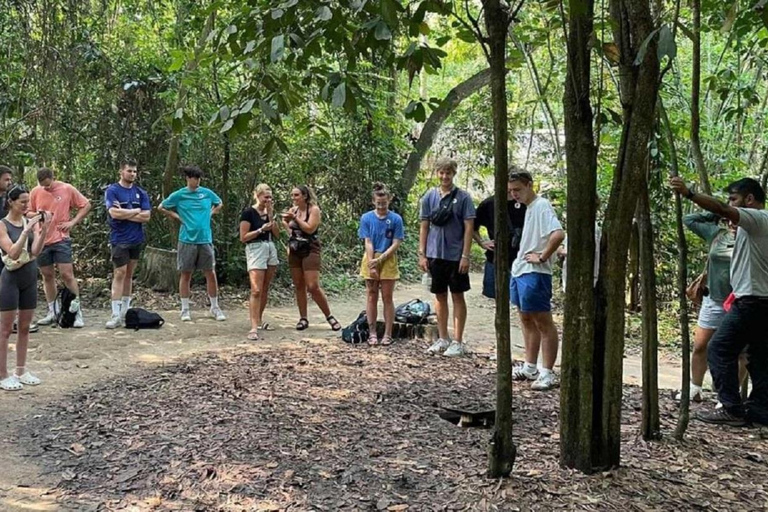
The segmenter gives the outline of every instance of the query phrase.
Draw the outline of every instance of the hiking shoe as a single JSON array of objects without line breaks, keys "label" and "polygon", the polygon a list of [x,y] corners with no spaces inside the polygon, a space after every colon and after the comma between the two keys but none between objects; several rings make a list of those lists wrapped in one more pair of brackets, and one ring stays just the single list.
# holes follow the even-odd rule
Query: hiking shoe
[{"label": "hiking shoe", "polygon": [[463,356],[467,353],[465,344],[459,341],[452,341],[447,349],[443,352],[443,356],[450,357],[459,357]]},{"label": "hiking shoe", "polygon": [[[39,331],[39,327],[37,323],[33,322],[31,322],[29,329],[29,333],[35,333]],[[16,321],[13,324],[12,331],[13,335],[18,333],[18,324]]]},{"label": "hiking shoe", "polygon": [[37,321],[38,325],[43,325],[45,326],[50,325],[54,323],[56,318],[55,314],[53,312],[49,311],[46,316],[39,320]]},{"label": "hiking shoe", "polygon": [[538,377],[531,385],[532,390],[542,391],[546,391],[557,387],[559,383],[554,372],[551,371],[546,374],[540,372]]},{"label": "hiking shoe", "polygon": [[182,310],[181,313],[181,321],[184,322],[191,321],[192,319],[189,309],[186,310]]},{"label": "hiking shoe", "polygon": [[695,419],[706,423],[718,425],[726,425],[736,427],[742,427],[747,425],[746,419],[742,416],[738,416],[733,414],[723,407],[723,408],[713,410],[708,412],[702,411],[695,415]]},{"label": "hiking shoe", "polygon": [[80,310],[80,300],[79,296],[78,296],[71,301],[69,308],[69,312],[72,313],[78,313]]},{"label": "hiking shoe", "polygon": [[210,310],[211,315],[217,320],[215,321],[225,321],[227,318],[221,310],[220,308],[215,308]]},{"label": "hiking shoe", "polygon": [[539,371],[537,367],[532,370],[526,368],[525,364],[521,363],[513,366],[512,376],[512,380],[517,381],[535,381],[539,376]]},{"label": "hiking shoe", "polygon": [[83,328],[84,326],[84,321],[82,313],[82,310],[78,307],[76,314],[75,319],[73,323],[73,327],[76,328]]},{"label": "hiking shoe", "polygon": [[427,353],[432,354],[432,355],[445,352],[452,343],[448,340],[440,338],[432,345],[427,349]]},{"label": "hiking shoe", "polygon": [[106,323],[105,327],[108,329],[114,329],[121,326],[122,322],[122,318],[120,314],[115,315],[114,313]]}]

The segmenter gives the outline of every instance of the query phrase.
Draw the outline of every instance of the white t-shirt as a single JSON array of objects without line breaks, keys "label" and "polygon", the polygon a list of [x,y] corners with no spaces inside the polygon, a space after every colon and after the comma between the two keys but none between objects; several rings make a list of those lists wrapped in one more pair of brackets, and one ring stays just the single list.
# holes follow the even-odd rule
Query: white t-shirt
[{"label": "white t-shirt", "polygon": [[730,277],[734,295],[738,298],[747,296],[768,297],[768,211],[755,209],[739,208],[740,218],[738,226],[732,260]]},{"label": "white t-shirt", "polygon": [[547,262],[539,264],[532,264],[525,261],[525,255],[531,253],[542,253],[548,245],[549,237],[554,231],[563,229],[551,204],[544,198],[537,196],[531,204],[527,205],[523,230],[518,255],[512,266],[512,276],[517,277],[530,273],[552,274],[552,255]]},{"label": "white t-shirt", "polygon": [[[595,227],[595,249],[594,272],[594,278],[593,287],[597,283],[600,265],[600,257],[601,229],[596,222]],[[566,255],[563,265],[562,274],[562,288],[565,293],[566,290],[567,274],[568,262],[570,258]],[[567,249],[567,242],[567,235],[563,243]]]}]

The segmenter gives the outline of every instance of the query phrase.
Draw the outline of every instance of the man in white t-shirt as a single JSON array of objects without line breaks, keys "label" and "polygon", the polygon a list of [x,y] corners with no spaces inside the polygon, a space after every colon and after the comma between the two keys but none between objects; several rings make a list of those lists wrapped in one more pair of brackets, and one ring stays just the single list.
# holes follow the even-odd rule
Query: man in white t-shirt
[{"label": "man in white t-shirt", "polygon": [[[510,173],[510,187],[515,200],[526,205],[525,220],[518,254],[512,265],[510,288],[510,300],[519,311],[525,346],[525,363],[513,367],[513,380],[533,380],[531,387],[535,390],[548,390],[558,385],[553,370],[558,351],[558,334],[551,313],[552,281],[552,266],[551,259],[564,239],[563,229],[550,203],[533,191],[533,179],[528,172]],[[537,368],[540,348],[542,356],[541,369]]]},{"label": "man in white t-shirt", "polygon": [[[749,423],[768,425],[768,330],[765,326],[765,319],[768,315],[768,213],[765,209],[765,192],[756,180],[747,177],[728,185],[729,205],[724,204],[712,197],[702,194],[693,193],[680,178],[672,178],[670,184],[673,189],[702,208],[727,219],[738,226],[731,264],[730,278],[735,300],[708,345],[708,362],[715,389],[723,407],[712,411],[699,413],[695,418],[708,423],[735,426],[743,426]],[[747,402],[742,404],[738,374],[738,357],[746,346],[748,361],[747,367],[754,386]]]}]

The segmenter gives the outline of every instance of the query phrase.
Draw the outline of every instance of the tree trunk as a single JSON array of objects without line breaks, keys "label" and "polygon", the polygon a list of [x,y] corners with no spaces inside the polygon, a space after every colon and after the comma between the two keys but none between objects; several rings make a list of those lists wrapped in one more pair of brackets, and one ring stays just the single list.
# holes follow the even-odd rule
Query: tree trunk
[{"label": "tree trunk", "polygon": [[660,438],[660,422],[658,396],[658,325],[655,264],[653,245],[654,239],[651,219],[649,199],[648,180],[644,178],[637,207],[637,216],[639,229],[642,294],[642,433],[644,440],[652,440]]},{"label": "tree trunk", "polygon": [[691,6],[693,17],[693,41],[692,64],[691,117],[691,149],[696,167],[699,175],[699,179],[702,190],[706,195],[711,195],[711,188],[701,147],[700,134],[700,94],[701,72],[701,0],[692,0]]},{"label": "tree trunk", "polygon": [[[163,197],[168,197],[172,191],[173,187],[173,179],[176,174],[179,161],[179,133],[175,128],[172,132],[163,175],[162,188],[162,193]],[[199,37],[194,52],[194,58],[186,63],[184,73],[188,74],[196,70],[199,64],[202,53],[205,47],[208,35],[213,27],[215,16],[215,10],[210,13],[207,19],[204,28]],[[174,107],[174,117],[186,107],[188,92],[184,80],[180,80],[178,95]],[[172,246],[175,246],[178,238],[178,225],[174,222],[168,221],[169,230]]]},{"label": "tree trunk", "polygon": [[[596,326],[595,355],[602,358],[602,374],[595,376],[601,379],[596,400],[600,405],[600,437],[595,464],[602,469],[620,465],[622,389],[625,319],[626,261],[631,233],[630,229],[641,183],[647,167],[648,143],[654,130],[656,104],[658,93],[660,69],[655,38],[649,38],[655,29],[648,0],[610,0],[610,10],[615,40],[620,51],[620,88],[624,125],[603,232],[602,247],[604,251],[598,284],[598,311],[601,311],[601,302],[605,300],[604,319],[600,314]],[[648,40],[643,56],[638,54]],[[637,58],[639,65],[633,64]]]},{"label": "tree trunk", "polygon": [[628,292],[627,305],[628,311],[635,313],[640,312],[640,237],[637,223],[633,221],[630,243],[628,265],[629,272],[628,285]]},{"label": "tree trunk", "polygon": [[139,275],[139,280],[149,286],[155,291],[164,292],[174,292],[178,289],[177,252],[174,250],[168,250],[152,247],[147,247],[145,251]]},{"label": "tree trunk", "polygon": [[[688,276],[687,259],[687,242],[683,223],[682,202],[680,195],[675,193],[675,210],[677,231],[678,259],[678,278],[677,283],[679,306],[679,318],[682,343],[682,375],[680,408],[677,426],[675,432],[675,439],[682,440],[689,422],[690,411],[690,349],[689,312],[686,292]],[[659,100],[659,109],[665,129],[665,138],[667,143],[671,166],[670,173],[672,177],[679,176],[679,169],[678,158],[672,130],[663,101]]]},{"label": "tree trunk", "polygon": [[509,234],[507,202],[508,162],[508,126],[506,88],[506,36],[510,18],[499,0],[484,0],[485,21],[488,32],[489,62],[491,73],[491,85],[494,134],[495,198],[496,251],[495,258],[495,277],[496,307],[495,322],[497,346],[496,417],[493,435],[488,448],[488,476],[494,478],[510,476],[516,457],[516,449],[512,435],[512,369],[510,327],[509,281]]}]

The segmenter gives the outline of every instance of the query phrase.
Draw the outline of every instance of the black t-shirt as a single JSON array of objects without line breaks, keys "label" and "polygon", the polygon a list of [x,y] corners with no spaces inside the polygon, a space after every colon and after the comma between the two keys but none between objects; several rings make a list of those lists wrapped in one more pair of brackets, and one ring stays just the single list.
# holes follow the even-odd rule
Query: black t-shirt
[{"label": "black t-shirt", "polygon": [[[252,206],[245,209],[242,213],[240,218],[241,222],[250,222],[249,232],[257,230],[269,221],[268,215],[261,216],[261,214]],[[272,239],[272,235],[271,231],[265,231],[257,237],[249,241],[248,243],[252,243],[258,241],[269,241]]]},{"label": "black t-shirt", "polygon": [[[520,237],[524,223],[526,206],[513,200],[508,200],[507,202],[509,223],[510,227],[510,263],[518,254]],[[485,227],[491,240],[495,240],[495,229],[494,212],[495,204],[494,197],[489,197],[481,202],[476,211],[476,216],[474,222],[474,227],[476,231],[481,227]],[[488,261],[493,262],[494,258],[494,251],[486,251],[486,257]]]}]

